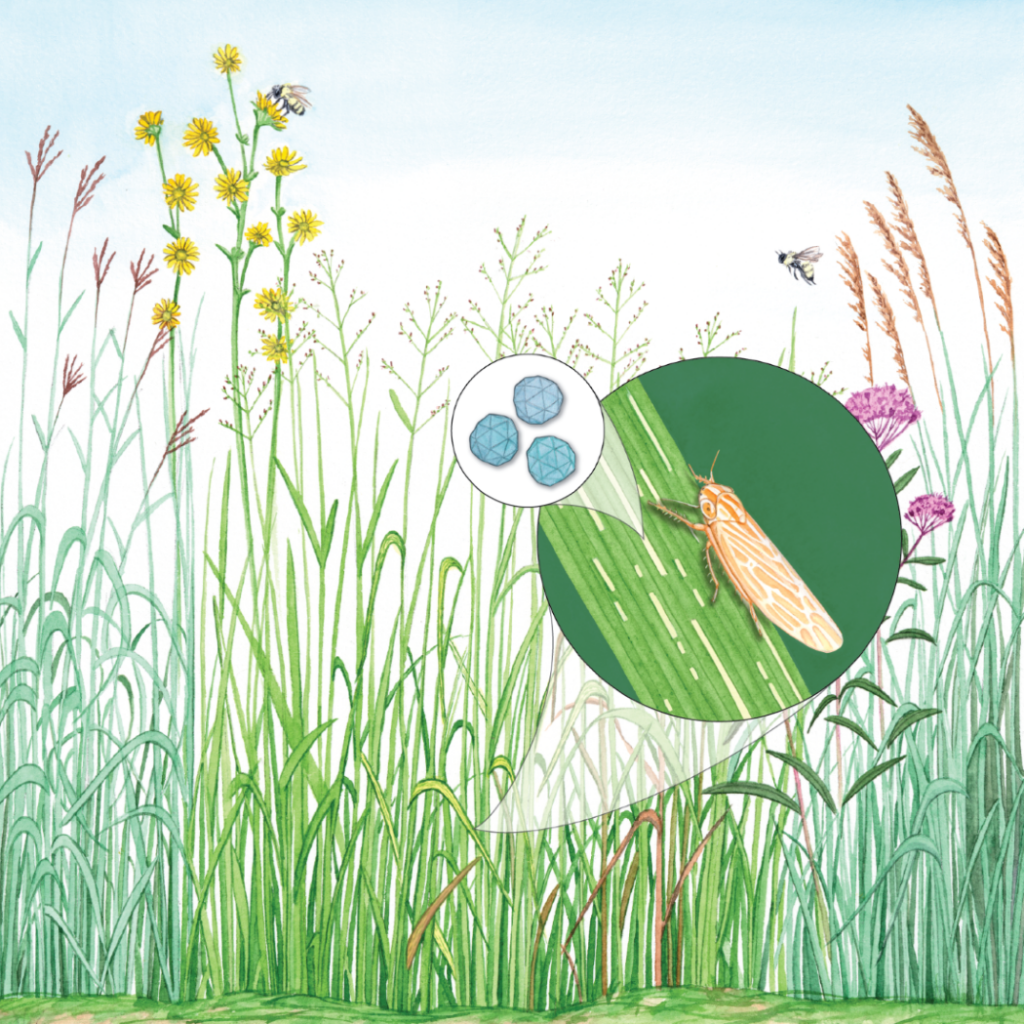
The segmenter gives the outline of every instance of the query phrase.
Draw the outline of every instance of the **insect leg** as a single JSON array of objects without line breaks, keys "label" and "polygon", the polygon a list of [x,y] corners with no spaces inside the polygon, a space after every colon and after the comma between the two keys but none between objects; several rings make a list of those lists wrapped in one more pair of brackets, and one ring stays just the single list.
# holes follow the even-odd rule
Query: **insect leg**
[{"label": "insect leg", "polygon": [[719,582],[714,572],[711,558],[712,542],[709,535],[708,543],[705,548],[705,557],[710,574],[715,586],[715,590],[710,602],[714,604],[717,598],[719,590]]}]

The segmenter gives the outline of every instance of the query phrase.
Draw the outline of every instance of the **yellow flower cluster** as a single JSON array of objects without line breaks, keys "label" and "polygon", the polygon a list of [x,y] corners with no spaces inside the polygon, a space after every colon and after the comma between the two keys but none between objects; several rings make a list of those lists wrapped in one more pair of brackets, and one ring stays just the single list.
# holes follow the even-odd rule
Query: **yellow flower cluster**
[{"label": "yellow flower cluster", "polygon": [[163,122],[161,111],[149,111],[140,116],[135,131],[135,139],[144,141],[146,145],[154,145],[160,133]]},{"label": "yellow flower cluster", "polygon": [[179,173],[166,181],[163,185],[166,203],[172,209],[190,211],[194,209],[198,192],[198,188],[191,179]]},{"label": "yellow flower cluster", "polygon": [[163,299],[153,307],[152,324],[169,329],[178,327],[180,322],[180,307],[170,299]]},{"label": "yellow flower cluster", "polygon": [[303,169],[307,166],[301,163],[302,157],[285,146],[272,150],[263,167],[276,177],[287,176]]},{"label": "yellow flower cluster", "polygon": [[258,92],[255,104],[258,109],[262,111],[273,120],[275,126],[285,127],[288,121],[287,117],[281,110],[278,104],[274,101],[265,96],[262,92]]},{"label": "yellow flower cluster", "polygon": [[196,245],[188,237],[180,237],[167,245],[163,251],[165,261],[170,269],[177,275],[190,275],[199,257],[199,251]]},{"label": "yellow flower cluster", "polygon": [[289,233],[295,235],[301,246],[307,241],[315,239],[320,233],[319,229],[323,226],[323,222],[319,220],[313,212],[308,210],[303,210],[295,213],[289,218],[288,225]]},{"label": "yellow flower cluster", "polygon": [[228,171],[216,177],[214,185],[218,197],[226,202],[236,201],[240,203],[248,202],[249,182],[245,180],[240,172],[231,168]]},{"label": "yellow flower cluster", "polygon": [[183,135],[183,146],[192,149],[194,157],[209,155],[214,147],[220,140],[216,127],[207,118],[195,117],[190,123]]},{"label": "yellow flower cluster", "polygon": [[254,304],[254,308],[259,311],[265,319],[274,321],[283,322],[287,321],[296,306],[288,301],[288,297],[280,288],[264,288],[256,298]]},{"label": "yellow flower cluster", "polygon": [[237,48],[231,45],[225,45],[217,50],[214,54],[213,60],[218,71],[223,74],[236,73],[240,70],[242,61],[241,56]]},{"label": "yellow flower cluster", "polygon": [[257,246],[268,247],[272,241],[272,237],[269,225],[265,222],[258,222],[246,230],[245,235],[246,240],[251,244]]},{"label": "yellow flower cluster", "polygon": [[263,353],[269,361],[288,363],[289,352],[287,338],[271,335],[264,338],[263,347]]}]

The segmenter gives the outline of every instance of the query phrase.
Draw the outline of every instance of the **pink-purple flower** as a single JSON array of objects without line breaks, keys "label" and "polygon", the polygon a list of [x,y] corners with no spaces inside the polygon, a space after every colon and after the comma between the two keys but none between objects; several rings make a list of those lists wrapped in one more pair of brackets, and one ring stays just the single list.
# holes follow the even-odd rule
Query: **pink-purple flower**
[{"label": "pink-purple flower", "polygon": [[881,451],[921,417],[921,412],[916,407],[907,389],[898,390],[893,384],[872,387],[852,394],[845,406],[861,424]]},{"label": "pink-purple flower", "polygon": [[941,494],[925,494],[914,499],[910,504],[904,517],[919,530],[921,537],[952,521],[955,511],[954,504]]}]

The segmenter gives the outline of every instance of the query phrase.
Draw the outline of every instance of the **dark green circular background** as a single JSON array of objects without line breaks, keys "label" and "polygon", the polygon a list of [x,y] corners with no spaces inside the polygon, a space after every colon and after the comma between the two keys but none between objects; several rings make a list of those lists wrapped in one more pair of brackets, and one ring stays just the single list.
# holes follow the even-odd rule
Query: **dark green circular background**
[{"label": "dark green circular background", "polygon": [[[838,652],[823,654],[778,631],[812,694],[838,678],[861,654],[880,627],[895,588],[901,547],[901,525],[898,503],[885,461],[864,429],[836,398],[806,379],[781,368],[753,360],[713,357],[682,361],[644,373],[639,379],[683,454],[697,473],[706,476],[717,453],[715,480],[733,488],[750,513],[810,588],[843,632],[844,643]],[[550,607],[568,641],[597,675],[635,700],[635,694],[544,535],[542,511],[538,534],[540,571]],[[731,586],[723,571],[719,573],[721,586]]]}]

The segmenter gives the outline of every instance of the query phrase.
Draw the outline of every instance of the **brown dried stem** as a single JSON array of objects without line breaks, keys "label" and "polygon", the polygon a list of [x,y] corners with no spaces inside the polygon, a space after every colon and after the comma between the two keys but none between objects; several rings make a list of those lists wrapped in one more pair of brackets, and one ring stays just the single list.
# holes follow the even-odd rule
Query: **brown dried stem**
[{"label": "brown dried stem", "polygon": [[984,244],[990,255],[989,263],[997,277],[986,279],[1001,301],[995,304],[1005,322],[1000,325],[1001,330],[1007,334],[1010,342],[1011,364],[1015,367],[1015,358],[1012,297],[1011,292],[1012,281],[1004,251],[994,230],[982,221],[986,234]]},{"label": "brown dried stem", "polygon": [[873,293],[873,301],[882,319],[881,323],[876,320],[876,325],[894,344],[894,360],[897,366],[899,377],[907,386],[913,399],[913,392],[910,384],[904,356],[898,333],[892,308],[888,299],[874,275],[866,273],[869,282]]},{"label": "brown dried stem", "polygon": [[882,261],[883,265],[898,281],[907,306],[913,311],[915,320],[921,325],[924,335],[933,377],[934,386],[941,410],[943,407],[930,341],[923,319],[919,303],[912,283],[910,269],[903,254],[903,250],[897,242],[892,230],[879,210],[872,204],[865,200],[864,205],[877,232],[882,238],[887,253],[893,262]]},{"label": "brown dried stem", "polygon": [[[942,180],[943,185],[936,190],[953,204],[956,210],[955,216],[959,233],[963,239],[970,253],[973,265],[982,317],[990,375],[994,372],[981,280],[974,248],[966,218],[945,156],[929,126],[922,116],[908,104],[910,115],[910,135],[921,145],[912,147],[927,159],[929,172]],[[994,379],[992,389],[994,398]]]},{"label": "brown dried stem", "polygon": [[862,352],[867,360],[869,372],[866,380],[870,386],[874,386],[873,367],[863,285],[858,255],[849,237],[845,232],[841,235],[836,237],[840,259],[840,270],[843,281],[853,294],[855,301],[847,305],[854,311],[855,325],[865,333],[865,344]]}]

